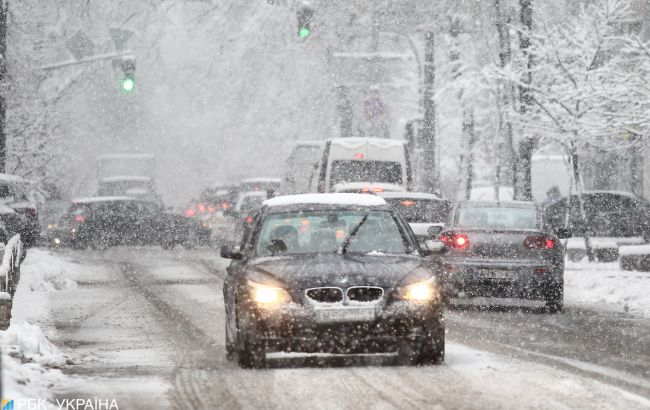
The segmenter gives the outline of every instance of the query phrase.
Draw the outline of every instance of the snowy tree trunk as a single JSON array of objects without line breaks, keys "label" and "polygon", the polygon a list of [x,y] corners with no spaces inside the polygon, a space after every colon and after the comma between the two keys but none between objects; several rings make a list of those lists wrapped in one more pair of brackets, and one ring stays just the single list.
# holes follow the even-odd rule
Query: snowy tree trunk
[{"label": "snowy tree trunk", "polygon": [[0,173],[4,173],[6,170],[6,154],[7,150],[6,131],[6,108],[7,106],[5,98],[7,86],[6,84],[7,80],[7,22],[8,4],[3,2],[0,0]]},{"label": "snowy tree trunk", "polygon": [[[510,155],[509,162],[511,168],[512,184],[513,187],[517,186],[517,171],[516,150],[514,144],[512,123],[509,118],[509,111],[512,105],[509,95],[513,89],[513,83],[506,81],[500,81],[497,90],[497,97],[500,101],[499,105],[499,128],[500,138],[505,145],[507,151]],[[511,60],[511,54],[510,37],[508,25],[510,21],[508,17],[504,15],[501,0],[494,0],[495,13],[496,17],[495,23],[498,35],[499,53],[499,68],[504,70]],[[501,163],[504,153],[499,151],[497,162]]]},{"label": "snowy tree trunk", "polygon": [[[580,223],[584,228],[583,235],[586,251],[589,261],[594,261],[594,256],[590,238],[591,236],[590,228],[587,223],[587,219],[584,204],[580,170],[579,169],[579,157],[576,146],[572,144],[571,147],[571,160],[575,187],[579,205],[580,219]],[[569,202],[567,207],[569,214],[571,211],[571,202],[569,197]]]},{"label": "snowy tree trunk", "polygon": [[[522,31],[519,35],[519,40],[520,48],[525,57],[527,68],[522,79],[522,85],[518,86],[521,113],[525,113],[533,104],[533,99],[530,89],[527,85],[532,83],[533,56],[530,52],[530,40],[528,35],[532,30],[532,0],[520,0],[520,24],[529,31],[528,32]],[[519,147],[518,164],[516,168],[519,173],[517,180],[519,183],[514,186],[515,192],[515,198],[530,201],[532,200],[532,188],[531,177],[532,157],[538,140],[533,136],[528,135],[520,142]]]},{"label": "snowy tree trunk", "polygon": [[467,135],[467,168],[465,178],[465,199],[468,200],[471,198],[471,193],[474,173],[473,168],[474,157],[473,150],[476,143],[476,136],[474,130],[474,117],[472,113],[464,114],[465,118],[463,124],[463,133]]}]

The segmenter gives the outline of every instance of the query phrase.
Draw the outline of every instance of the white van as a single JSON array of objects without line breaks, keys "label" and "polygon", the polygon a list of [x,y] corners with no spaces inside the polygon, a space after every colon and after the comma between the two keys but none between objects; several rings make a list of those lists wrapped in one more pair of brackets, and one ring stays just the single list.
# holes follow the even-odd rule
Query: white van
[{"label": "white van", "polygon": [[326,141],[319,168],[317,190],[319,192],[333,192],[335,185],[353,182],[389,184],[399,186],[406,191],[410,191],[412,184],[411,166],[405,141],[400,140],[369,138],[339,138]]},{"label": "white van", "polygon": [[312,174],[314,171],[314,164],[320,160],[325,141],[297,141],[294,144],[290,154],[285,163],[285,175],[282,188],[282,193],[288,195],[306,193],[311,191],[310,186]]}]

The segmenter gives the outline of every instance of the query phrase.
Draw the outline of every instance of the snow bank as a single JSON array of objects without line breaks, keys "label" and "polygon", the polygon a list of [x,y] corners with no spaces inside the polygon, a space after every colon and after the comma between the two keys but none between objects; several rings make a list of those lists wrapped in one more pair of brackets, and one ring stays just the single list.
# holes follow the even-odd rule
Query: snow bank
[{"label": "snow bank", "polygon": [[565,304],[600,310],[609,310],[621,312],[628,312],[637,316],[650,317],[650,272],[631,272],[619,270],[618,262],[608,263],[590,263],[586,262],[574,263],[568,262],[565,271]]},{"label": "snow bank", "polygon": [[53,399],[51,389],[54,384],[63,378],[63,374],[58,368],[66,364],[67,359],[58,348],[49,342],[39,326],[26,323],[12,324],[9,329],[0,333],[0,342],[2,346],[2,354],[3,392],[4,396],[13,399]]}]

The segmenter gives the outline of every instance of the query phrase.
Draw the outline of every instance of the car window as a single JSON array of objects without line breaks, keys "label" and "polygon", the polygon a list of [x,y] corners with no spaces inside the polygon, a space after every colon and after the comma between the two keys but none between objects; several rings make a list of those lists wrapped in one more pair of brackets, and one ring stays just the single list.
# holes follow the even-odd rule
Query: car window
[{"label": "car window", "polygon": [[9,184],[5,183],[0,183],[0,198],[9,198],[14,196],[12,187]]},{"label": "car window", "polygon": [[366,219],[360,226],[346,252],[353,254],[366,254],[374,252],[397,254],[407,253],[408,239],[404,237],[393,214],[389,211],[323,210],[288,213],[272,214],[263,221],[255,248],[258,256],[269,256],[274,253],[271,248],[274,240],[281,240],[287,249],[280,253],[289,254],[333,253],[338,251],[345,239],[351,232],[363,219],[366,214]]},{"label": "car window", "polygon": [[507,229],[537,229],[539,221],[536,208],[502,207],[476,207],[463,207],[459,208],[456,216],[455,225],[461,227]]},{"label": "car window", "polygon": [[386,201],[394,208],[410,223],[421,223],[432,222],[441,223],[446,221],[449,215],[450,209],[450,202],[441,200],[425,199],[399,198],[386,199]]},{"label": "car window", "polygon": [[331,187],[339,183],[354,182],[378,182],[394,184],[402,184],[402,168],[399,162],[377,161],[356,161],[338,160],[332,162],[330,182]]}]

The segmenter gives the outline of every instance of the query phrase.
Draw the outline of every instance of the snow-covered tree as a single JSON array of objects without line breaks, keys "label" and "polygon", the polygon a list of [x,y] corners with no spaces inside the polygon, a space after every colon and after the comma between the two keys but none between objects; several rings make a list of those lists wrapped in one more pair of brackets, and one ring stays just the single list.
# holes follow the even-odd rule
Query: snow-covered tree
[{"label": "snow-covered tree", "polygon": [[[510,113],[513,125],[520,133],[533,136],[543,143],[553,142],[563,146],[571,158],[576,189],[580,195],[582,187],[578,155],[588,146],[596,146],[609,150],[624,149],[645,139],[650,119],[650,89],[646,80],[650,71],[649,47],[629,30],[630,24],[637,19],[626,0],[596,0],[582,7],[577,15],[561,22],[536,21],[534,30],[523,33],[530,38],[529,53],[533,56],[534,64],[530,65],[525,54],[517,57],[506,67],[489,71],[497,78],[506,80],[529,90],[530,105],[524,110],[514,107]],[[531,78],[530,84],[522,79]]]}]

